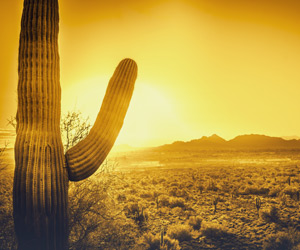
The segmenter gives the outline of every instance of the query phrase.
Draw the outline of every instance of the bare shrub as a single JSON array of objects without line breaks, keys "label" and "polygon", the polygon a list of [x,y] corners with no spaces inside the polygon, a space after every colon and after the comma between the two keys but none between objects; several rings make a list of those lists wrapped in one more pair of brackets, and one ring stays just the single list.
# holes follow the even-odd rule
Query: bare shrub
[{"label": "bare shrub", "polygon": [[211,222],[203,221],[201,227],[200,233],[208,238],[213,239],[217,239],[221,237],[225,237],[229,235],[230,233],[227,227],[224,226],[216,223]]},{"label": "bare shrub", "polygon": [[[126,220],[126,217],[122,216],[122,208],[118,206],[114,198],[115,196],[113,188],[116,177],[109,172],[107,172],[106,166],[102,166],[102,171],[84,181],[75,183],[70,183],[69,201],[70,213],[70,245],[72,249],[86,249],[96,247],[100,244],[103,245],[115,244],[116,239],[119,239],[123,237],[124,242],[119,244],[130,244],[134,241],[130,237],[130,235],[126,236],[123,232],[122,228],[126,227],[126,225],[130,225],[130,221]],[[134,231],[134,225],[131,225],[131,231]],[[110,241],[115,238],[114,242]]]},{"label": "bare shrub", "polygon": [[182,198],[171,197],[169,201],[169,206],[172,208],[178,207],[183,208],[185,208],[186,204],[185,206],[185,200]]},{"label": "bare shrub", "polygon": [[200,230],[202,221],[203,221],[203,218],[199,216],[191,216],[188,221],[188,224],[195,230]]},{"label": "bare shrub", "polygon": [[140,240],[140,244],[143,249],[148,250],[155,250],[160,249],[160,234],[154,235],[150,232],[147,233],[145,233]]},{"label": "bare shrub", "polygon": [[127,217],[132,219],[139,225],[144,225],[148,220],[148,213],[149,212],[145,211],[144,207],[137,202],[135,201],[136,202],[131,202],[127,203],[124,209]]},{"label": "bare shrub", "polygon": [[144,199],[152,199],[153,197],[153,192],[149,191],[144,191],[140,193],[140,197]]},{"label": "bare shrub", "polygon": [[265,221],[269,223],[274,222],[278,222],[279,220],[279,212],[277,207],[273,206],[272,206],[267,210],[260,211],[260,218],[261,218]]},{"label": "bare shrub", "polygon": [[91,125],[89,122],[89,118],[84,119],[80,111],[69,111],[64,115],[61,120],[61,133],[63,144],[65,151],[69,150],[68,149],[76,144],[87,136],[91,127]]},{"label": "bare shrub", "polygon": [[0,203],[0,249],[16,249],[16,240],[14,230],[13,214],[12,199],[13,175],[12,171],[8,171],[7,169],[2,169],[0,173],[0,198],[1,196]]},{"label": "bare shrub", "polygon": [[207,185],[206,186],[206,190],[209,191],[218,191],[218,187],[216,185],[214,180],[213,179],[209,179]]},{"label": "bare shrub", "polygon": [[282,193],[290,196],[290,198],[294,199],[298,199],[296,198],[299,194],[299,190],[300,191],[299,187],[293,186],[289,186],[285,187],[282,191]]},{"label": "bare shrub", "polygon": [[260,187],[252,185],[248,185],[250,186],[247,186],[240,190],[240,194],[247,195],[267,195],[269,192],[270,191],[269,188],[264,187]]},{"label": "bare shrub", "polygon": [[169,226],[167,231],[167,235],[171,238],[173,239],[177,239],[179,242],[188,241],[192,240],[192,230],[191,226],[184,224],[174,224],[170,226]]},{"label": "bare shrub", "polygon": [[161,195],[161,197],[160,195],[158,199],[159,205],[164,206],[169,206],[170,202],[169,201],[169,197],[166,195]]},{"label": "bare shrub", "polygon": [[300,235],[299,231],[295,230],[296,229],[289,228],[287,232],[279,232],[275,234],[266,237],[266,238],[263,244],[263,249],[266,250],[294,250],[299,249],[300,239]]},{"label": "bare shrub", "polygon": [[269,191],[269,196],[271,197],[275,197],[279,195],[281,191],[280,188],[274,188]]},{"label": "bare shrub", "polygon": [[162,237],[164,238],[162,239],[160,234],[153,235],[151,232],[144,234],[140,240],[139,245],[141,249],[146,250],[180,250],[179,244],[178,240],[170,238],[168,235]]}]

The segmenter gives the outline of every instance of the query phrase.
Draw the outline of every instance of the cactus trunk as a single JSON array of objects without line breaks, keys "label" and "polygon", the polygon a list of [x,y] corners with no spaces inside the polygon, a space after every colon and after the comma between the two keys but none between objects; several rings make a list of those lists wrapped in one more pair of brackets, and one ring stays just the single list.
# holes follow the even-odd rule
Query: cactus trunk
[{"label": "cactus trunk", "polygon": [[125,59],[118,66],[110,82],[100,111],[94,126],[87,138],[68,151],[65,159],[60,132],[61,95],[59,69],[58,38],[59,21],[58,6],[58,0],[24,0],[19,47],[17,132],[15,147],[15,168],[13,200],[15,228],[19,249],[66,249],[68,245],[68,180],[81,180],[89,176],[96,171],[111,149],[120,130],[131,98],[137,73],[137,65],[130,59]]}]

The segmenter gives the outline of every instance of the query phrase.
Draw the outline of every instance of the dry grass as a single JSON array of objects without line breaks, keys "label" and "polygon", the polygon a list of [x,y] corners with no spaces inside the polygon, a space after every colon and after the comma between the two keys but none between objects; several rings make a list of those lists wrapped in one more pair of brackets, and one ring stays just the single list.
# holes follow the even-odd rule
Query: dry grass
[{"label": "dry grass", "polygon": [[[270,165],[261,165],[248,167],[241,164],[233,165],[228,163],[221,165],[198,166],[193,163],[192,167],[172,168],[179,162],[170,162],[169,167],[159,168],[137,169],[129,171],[125,169],[102,174],[90,179],[77,186],[71,185],[70,193],[71,223],[70,246],[74,249],[160,249],[198,248],[230,249],[237,245],[244,249],[280,249],[280,246],[286,246],[293,250],[297,247],[299,228],[295,227],[294,234],[288,233],[287,227],[299,225],[300,211],[297,195],[300,185],[298,179],[300,171],[296,164],[282,165],[278,164]],[[1,189],[0,216],[1,233],[0,238],[1,249],[15,249],[12,216],[12,187],[13,171],[9,174],[2,174],[0,178]],[[261,201],[260,216],[258,216],[255,203],[257,196]],[[161,245],[161,228],[168,229],[164,233],[164,245]],[[214,199],[218,197],[217,209],[214,213]],[[131,164],[120,161],[118,165],[127,166]],[[293,175],[288,183],[287,180],[289,174]],[[142,160],[136,155],[136,161]],[[134,159],[129,156],[130,162]]]}]

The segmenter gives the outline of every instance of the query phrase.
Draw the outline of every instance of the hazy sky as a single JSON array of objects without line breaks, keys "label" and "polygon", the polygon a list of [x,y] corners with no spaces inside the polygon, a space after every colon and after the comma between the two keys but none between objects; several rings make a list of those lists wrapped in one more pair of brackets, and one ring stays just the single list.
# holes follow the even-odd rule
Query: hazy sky
[{"label": "hazy sky", "polygon": [[[59,44],[61,64],[62,112],[69,110],[78,109],[93,122],[99,110],[108,81],[119,61],[125,57],[133,58],[138,63],[139,73],[133,98],[124,125],[117,142],[138,146],[156,145],[177,140],[189,140],[216,133],[226,139],[230,139],[239,134],[259,133],[273,136],[300,135],[300,2],[285,0],[187,0],[128,1],[118,0],[109,1],[95,0],[60,0],[60,27]],[[1,56],[0,127],[6,128],[6,119],[15,114],[17,103],[16,99],[18,42],[22,7],[22,0],[0,0]]]}]

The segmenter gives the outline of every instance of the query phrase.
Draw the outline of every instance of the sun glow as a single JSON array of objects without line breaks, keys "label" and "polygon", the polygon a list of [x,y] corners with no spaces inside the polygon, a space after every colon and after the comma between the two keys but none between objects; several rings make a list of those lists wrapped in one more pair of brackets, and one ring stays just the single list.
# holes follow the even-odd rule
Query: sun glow
[{"label": "sun glow", "polygon": [[[115,144],[129,144],[132,146],[149,146],[158,145],[165,142],[166,140],[170,141],[170,137],[180,126],[184,127],[177,111],[177,104],[169,95],[162,90],[149,83],[141,82],[137,81],[130,105],[126,115],[123,127]],[[62,90],[62,113],[72,110],[79,110],[84,117],[89,117],[92,125],[93,124],[100,109],[101,105],[109,79],[108,75],[106,76],[96,76],[80,80]]]},{"label": "sun glow", "polygon": [[116,142],[120,144],[129,142],[137,146],[145,146],[156,145],[163,141],[170,136],[171,129],[181,123],[176,110],[176,104],[166,93],[150,84],[141,82],[137,82],[136,86],[128,112],[124,122],[124,126]]}]

